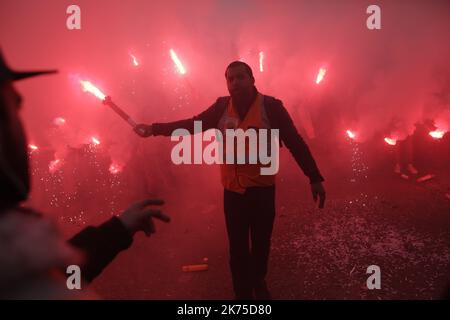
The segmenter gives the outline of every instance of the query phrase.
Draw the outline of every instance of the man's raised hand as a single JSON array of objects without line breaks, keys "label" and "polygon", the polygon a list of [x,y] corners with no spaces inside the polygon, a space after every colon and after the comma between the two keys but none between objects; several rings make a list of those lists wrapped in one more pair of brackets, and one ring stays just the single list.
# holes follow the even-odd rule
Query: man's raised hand
[{"label": "man's raised hand", "polygon": [[153,134],[152,130],[152,126],[150,125],[143,124],[139,124],[134,127],[134,130],[139,136],[144,137],[148,137],[152,135]]},{"label": "man's raised hand", "polygon": [[321,182],[311,183],[311,189],[314,201],[316,203],[319,197],[319,208],[324,208],[324,207],[326,196],[325,190]]}]

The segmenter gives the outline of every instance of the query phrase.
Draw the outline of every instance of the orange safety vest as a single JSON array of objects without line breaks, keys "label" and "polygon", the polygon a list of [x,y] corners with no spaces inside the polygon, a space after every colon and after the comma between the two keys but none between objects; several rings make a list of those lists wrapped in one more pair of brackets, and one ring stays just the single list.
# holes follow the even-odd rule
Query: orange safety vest
[{"label": "orange safety vest", "polygon": [[[223,136],[223,143],[224,157],[221,166],[221,177],[222,183],[225,189],[239,193],[244,193],[246,188],[258,186],[261,187],[275,185],[275,175],[261,175],[260,171],[262,167],[267,167],[271,164],[266,165],[262,165],[258,160],[256,164],[248,164],[249,154],[249,148],[248,143],[245,143],[245,153],[246,164],[236,164],[236,152],[237,152],[236,143],[233,145],[234,150],[235,160],[233,164],[227,164],[225,160],[226,156],[226,129],[241,129],[245,131],[251,128],[255,129],[259,141],[258,129],[265,129],[270,130],[270,123],[265,112],[263,95],[259,93],[242,121],[232,104],[232,98],[230,101],[222,117],[219,122],[219,128]],[[268,133],[268,147],[270,147],[270,131]],[[238,154],[237,156],[244,156]]]}]

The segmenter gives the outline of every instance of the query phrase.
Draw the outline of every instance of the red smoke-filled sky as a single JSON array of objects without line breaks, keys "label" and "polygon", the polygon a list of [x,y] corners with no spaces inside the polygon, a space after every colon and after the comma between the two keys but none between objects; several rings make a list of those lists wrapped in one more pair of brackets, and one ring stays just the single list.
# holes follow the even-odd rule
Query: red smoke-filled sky
[{"label": "red smoke-filled sky", "polygon": [[[264,93],[281,98],[290,112],[300,114],[299,129],[309,131],[305,115],[339,117],[338,126],[330,134],[344,134],[345,130],[352,129],[363,141],[379,131],[389,135],[389,125],[394,118],[403,120],[403,134],[411,133],[414,124],[428,118],[447,126],[449,121],[450,58],[450,4],[446,1],[376,1],[381,9],[381,30],[369,30],[366,25],[368,1],[223,1],[211,0],[185,1],[76,1],[81,10],[81,30],[68,30],[66,26],[68,1],[17,1],[2,1],[0,13],[0,33],[1,45],[9,64],[18,69],[37,68],[58,68],[60,74],[16,84],[25,99],[24,117],[30,140],[36,145],[54,148],[63,157],[67,145],[76,146],[90,141],[94,137],[107,145],[112,158],[122,164],[126,163],[142,142],[124,122],[92,96],[82,91],[78,79],[91,80],[138,122],[148,123],[175,120],[197,114],[214,102],[217,96],[227,95],[224,71],[229,62],[240,59],[250,64],[254,71],[257,87]],[[170,48],[175,51],[186,68],[186,75],[179,74],[169,54]],[[55,134],[51,123],[59,116],[66,120],[65,127]],[[315,82],[320,67],[327,70],[324,80],[318,86]],[[260,72],[259,52],[264,52],[264,72]],[[140,65],[135,65],[133,55]]]}]

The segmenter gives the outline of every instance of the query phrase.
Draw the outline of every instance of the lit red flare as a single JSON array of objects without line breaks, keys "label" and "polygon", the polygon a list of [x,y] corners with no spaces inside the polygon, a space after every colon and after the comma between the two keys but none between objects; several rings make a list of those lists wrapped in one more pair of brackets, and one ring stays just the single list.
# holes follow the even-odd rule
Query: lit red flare
[{"label": "lit red flare", "polygon": [[387,144],[392,145],[396,145],[397,142],[396,139],[392,138],[385,137],[384,140]]},{"label": "lit red flare", "polygon": [[99,145],[100,143],[99,139],[98,139],[95,137],[91,137],[91,143],[94,145]]},{"label": "lit red flare", "polygon": [[58,117],[54,119],[53,122],[56,126],[63,126],[66,122],[66,120],[65,119],[61,117]]},{"label": "lit red flare", "polygon": [[354,139],[355,139],[356,136],[355,133],[350,130],[346,130],[346,133],[349,138]]},{"label": "lit red flare", "polygon": [[433,130],[435,131],[430,131],[429,134],[432,138],[437,139],[442,139],[446,132],[443,130]]},{"label": "lit red flare", "polygon": [[80,80],[80,84],[82,85],[83,91],[88,92],[92,94],[101,100],[105,100],[106,96],[102,91],[93,85],[90,81]]},{"label": "lit red flare", "polygon": [[55,171],[59,170],[62,165],[62,161],[59,159],[55,159],[49,163],[49,172],[52,173],[57,172]]},{"label": "lit red flare", "polygon": [[324,78],[326,73],[326,69],[322,68],[320,68],[316,78],[316,84],[318,84],[323,81]]},{"label": "lit red flare", "polygon": [[264,52],[260,51],[262,52],[259,52],[259,66],[260,72],[264,72]]},{"label": "lit red flare", "polygon": [[137,60],[136,56],[130,53],[131,54],[129,54],[132,60],[133,65],[137,67],[138,66],[140,65],[139,61]]},{"label": "lit red flare", "polygon": [[85,92],[89,92],[98,98],[103,101],[103,104],[107,105],[114,111],[122,118],[133,127],[137,126],[136,125],[135,121],[126,113],[119,107],[113,102],[110,96],[106,96],[103,92],[96,87],[89,81],[87,81],[81,80],[80,82]]},{"label": "lit red flare", "polygon": [[38,146],[37,146],[33,144],[29,144],[29,149],[33,151],[38,150]]},{"label": "lit red flare", "polygon": [[185,73],[186,75],[186,70],[183,65],[181,61],[178,57],[176,53],[173,49],[170,49],[170,54],[171,58],[175,65],[179,73],[184,75]]}]

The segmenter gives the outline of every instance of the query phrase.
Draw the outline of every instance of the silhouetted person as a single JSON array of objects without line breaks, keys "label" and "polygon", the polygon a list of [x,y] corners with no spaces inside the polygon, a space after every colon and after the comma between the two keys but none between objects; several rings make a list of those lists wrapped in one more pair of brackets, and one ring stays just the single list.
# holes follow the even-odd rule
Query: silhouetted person
[{"label": "silhouetted person", "polygon": [[406,123],[404,119],[395,116],[390,125],[390,131],[396,136],[395,155],[395,161],[394,172],[398,174],[408,174],[417,175],[418,173],[417,169],[413,164],[413,140],[412,135],[408,134],[410,130]]},{"label": "silhouetted person", "polygon": [[[223,164],[221,166],[221,178],[224,189],[224,207],[230,253],[230,264],[235,295],[236,299],[271,299],[265,280],[267,269],[271,238],[275,214],[275,175],[260,175],[261,164]],[[281,142],[286,145],[305,174],[310,180],[312,193],[315,200],[320,196],[320,208],[324,205],[325,193],[322,183],[323,179],[307,145],[298,133],[287,111],[280,100],[260,94],[254,85],[255,81],[251,68],[243,62],[234,61],[227,67],[225,75],[230,96],[221,97],[210,107],[200,114],[192,118],[169,123],[155,123],[151,125],[140,124],[135,129],[136,133],[143,137],[154,135],[170,136],[175,129],[183,128],[194,134],[194,121],[202,121],[202,130],[219,129],[225,138],[226,129],[269,129],[278,129]],[[250,247],[249,236],[252,242]]]},{"label": "silhouetted person", "polygon": [[417,175],[418,171],[413,164],[413,139],[411,135],[406,138],[406,139],[402,140],[398,140],[395,147],[395,154],[396,162],[394,170],[395,173],[401,174],[402,172],[406,172],[413,175]]},{"label": "silhouetted person", "polygon": [[42,74],[51,73],[56,71],[22,72],[12,71],[6,64],[0,51],[0,240],[0,298],[27,298],[50,299],[89,297],[67,289],[64,271],[69,265],[79,264],[81,268],[81,276],[87,281],[92,281],[114,258],[119,252],[128,248],[132,243],[134,234],[142,229],[148,236],[155,231],[152,217],[167,222],[171,219],[158,210],[148,209],[149,205],[163,205],[162,200],[146,200],[132,205],[119,216],[115,216],[98,227],[88,227],[76,235],[69,241],[70,245],[62,240],[54,225],[43,218],[39,212],[20,207],[21,202],[27,199],[30,189],[30,183],[26,137],[20,117],[20,111],[22,99],[13,86],[14,81]]}]

